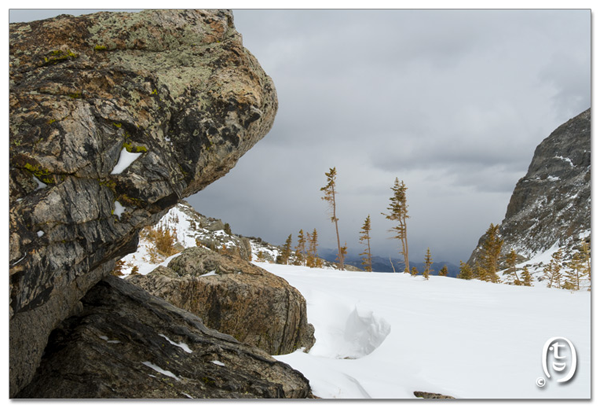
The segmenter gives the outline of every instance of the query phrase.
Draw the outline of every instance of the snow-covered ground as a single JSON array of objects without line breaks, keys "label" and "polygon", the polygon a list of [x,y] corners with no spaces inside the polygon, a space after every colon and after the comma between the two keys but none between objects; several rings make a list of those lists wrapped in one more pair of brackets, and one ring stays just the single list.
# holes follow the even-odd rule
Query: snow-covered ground
[{"label": "snow-covered ground", "polygon": [[[315,326],[316,343],[308,353],[299,350],[291,354],[275,357],[302,372],[310,381],[314,395],[326,399],[415,399],[414,391],[438,393],[464,399],[586,399],[591,397],[591,293],[586,290],[589,282],[578,292],[546,287],[547,281],[537,281],[558,245],[525,261],[534,279],[534,287],[526,287],[434,276],[427,280],[405,274],[350,272],[282,265],[254,261],[257,265],[285,279],[302,293],[307,301],[309,322]],[[565,337],[573,343],[577,352],[577,374],[568,383],[558,384],[555,378],[546,379],[542,365],[542,352],[547,340],[554,337]],[[223,230],[208,231],[184,208],[179,206],[172,209],[155,227],[176,231],[176,240],[181,247],[195,246],[197,238],[218,237],[228,247],[236,244]],[[124,274],[128,275],[135,264],[141,274],[150,273],[158,264],[166,265],[177,254],[167,258],[157,255],[153,242],[140,239],[138,251],[125,257]],[[268,253],[274,260],[278,254],[271,247],[251,241],[253,259],[258,259],[258,252]],[[535,384],[539,378],[545,378],[547,383],[542,389]],[[505,280],[511,278],[498,273]]]},{"label": "snow-covered ground", "polygon": [[[322,398],[378,398],[383,399],[414,398],[414,391],[439,393],[465,399],[554,399],[591,398],[591,297],[588,291],[571,292],[542,286],[530,287],[513,286],[432,276],[429,280],[404,274],[345,272],[261,263],[255,264],[285,279],[302,293],[307,301],[309,322],[315,326],[316,343],[308,354],[301,351],[276,357],[302,372],[310,381],[314,394]],[[565,337],[573,343],[577,352],[577,375],[567,383],[557,384],[555,375],[542,389],[536,385],[536,379],[545,377],[542,365],[542,352],[546,341],[553,337]]]},{"label": "snow-covered ground", "polygon": [[[155,230],[162,229],[169,230],[175,237],[175,242],[183,248],[187,248],[196,246],[196,240],[206,237],[214,237],[221,236],[224,245],[228,248],[235,246],[233,239],[228,239],[228,235],[222,230],[214,231],[210,231],[199,225],[198,220],[188,214],[185,210],[186,206],[179,204],[168,211],[152,228]],[[165,266],[175,257],[180,253],[166,257],[157,252],[155,243],[144,238],[142,233],[139,241],[137,251],[122,258],[124,265],[121,272],[126,276],[130,274],[133,267],[138,266],[138,273],[145,275],[149,273],[160,265]]]},{"label": "snow-covered ground", "polygon": [[[545,251],[531,255],[531,259],[516,265],[519,275],[521,274],[523,267],[527,266],[532,278],[532,285],[547,287],[548,281],[544,276],[544,268],[552,261],[552,255],[560,249],[565,249],[561,247],[557,241],[554,245]],[[592,286],[589,277],[582,276],[580,282],[581,290],[588,290]],[[498,275],[502,277],[503,282],[513,282],[514,280],[512,275],[504,275],[501,270]],[[563,264],[561,271],[563,278],[567,275],[568,267]],[[580,241],[588,237],[591,233],[580,236]]]}]

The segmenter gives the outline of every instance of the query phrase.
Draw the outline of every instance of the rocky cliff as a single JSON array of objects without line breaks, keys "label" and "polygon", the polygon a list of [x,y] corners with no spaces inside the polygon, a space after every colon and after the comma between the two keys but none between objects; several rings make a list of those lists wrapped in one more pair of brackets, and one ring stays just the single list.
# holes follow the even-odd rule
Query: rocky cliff
[{"label": "rocky cliff", "polygon": [[[500,226],[499,233],[504,242],[502,251],[504,255],[514,249],[518,256],[519,262],[523,262],[554,247],[562,247],[566,258],[580,246],[582,239],[590,237],[591,229],[591,114],[589,109],[560,126],[538,145],[526,175],[518,181],[510,200],[505,217]],[[479,256],[484,237],[482,236],[468,263],[474,264]]]},{"label": "rocky cliff", "polygon": [[242,45],[241,35],[234,28],[231,11],[166,10],[139,13],[100,13],[76,17],[63,15],[53,19],[10,25],[10,260],[10,396],[16,395],[34,376],[50,334],[65,318],[84,311],[80,299],[114,268],[114,261],[135,250],[140,229],[155,222],[182,198],[196,192],[227,173],[239,158],[270,130],[278,106],[274,85],[255,59]]}]

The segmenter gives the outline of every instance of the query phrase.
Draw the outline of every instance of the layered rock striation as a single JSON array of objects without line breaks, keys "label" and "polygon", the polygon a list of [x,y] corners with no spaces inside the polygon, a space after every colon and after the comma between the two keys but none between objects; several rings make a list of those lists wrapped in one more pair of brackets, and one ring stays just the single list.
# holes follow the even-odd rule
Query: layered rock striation
[{"label": "layered rock striation", "polygon": [[200,317],[207,326],[220,332],[230,334],[238,340],[259,347],[272,355],[287,354],[301,348],[310,349],[315,342],[314,327],[307,322],[306,302],[300,292],[284,280],[236,256],[223,255],[202,247],[193,247],[185,250],[178,256],[171,260],[167,267],[160,266],[147,275],[130,275],[126,279],[174,305],[189,311]]},{"label": "layered rock striation", "polygon": [[274,85],[255,59],[243,46],[241,36],[234,28],[232,12],[219,10],[149,10],[138,13],[100,13],[76,17],[63,15],[47,20],[10,25],[10,180],[10,396],[14,396],[33,378],[51,331],[67,317],[82,311],[81,298],[113,269],[115,261],[136,248],[139,229],[152,224],[181,199],[196,192],[227,173],[239,158],[270,130],[278,106]]},{"label": "layered rock striation", "polygon": [[[514,249],[519,258],[519,262],[523,262],[555,246],[563,248],[567,258],[571,252],[578,250],[582,239],[589,239],[591,231],[591,113],[589,109],[560,126],[538,145],[526,175],[518,181],[510,200],[505,217],[499,228],[499,235],[504,240],[503,255]],[[468,263],[474,264],[479,258],[485,236],[482,236]]]},{"label": "layered rock striation", "polygon": [[83,308],[81,312],[65,320],[52,334],[41,365],[33,379],[17,396],[21,398],[141,398],[164,399],[185,398],[194,399],[217,398],[307,398],[312,396],[308,381],[303,375],[259,349],[239,343],[232,337],[207,328],[199,318],[166,302],[119,278],[107,277],[89,291],[82,300]]}]

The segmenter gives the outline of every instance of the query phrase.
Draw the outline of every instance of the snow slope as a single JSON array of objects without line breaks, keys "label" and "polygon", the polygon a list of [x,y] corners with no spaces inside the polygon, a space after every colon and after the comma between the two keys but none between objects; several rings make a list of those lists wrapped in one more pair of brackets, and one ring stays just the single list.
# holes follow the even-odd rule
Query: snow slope
[{"label": "snow slope", "polygon": [[[307,301],[308,319],[315,327],[316,343],[308,354],[300,350],[288,355],[276,357],[302,372],[310,380],[314,395],[327,399],[415,399],[414,391],[434,392],[464,399],[556,399],[589,398],[591,394],[591,293],[584,289],[578,292],[546,287],[546,282],[534,280],[534,288],[433,276],[427,282],[422,276],[412,277],[406,274],[350,272],[253,262],[259,266],[285,279],[302,293]],[[566,385],[549,380],[544,388],[536,387],[536,380],[544,376],[541,359],[542,349],[549,337],[567,337],[573,342],[578,354],[577,375]],[[220,236],[225,246],[235,245],[223,230],[208,231],[184,206],[176,206],[154,227],[175,230],[180,247],[196,246],[196,238]],[[167,258],[157,255],[153,243],[140,239],[138,251],[125,257],[124,274],[128,275],[135,264],[144,275],[160,264],[165,265],[176,255]],[[542,268],[556,248],[554,247],[527,262],[534,277],[542,276]],[[269,245],[252,240],[253,260],[261,252],[277,257]]]},{"label": "snow slope", "polygon": [[[259,238],[242,236],[225,232],[223,222],[217,219],[206,217],[198,213],[188,204],[184,202],[178,204],[169,210],[151,229],[157,231],[161,229],[170,231],[180,252],[185,248],[194,247],[199,243],[206,240],[217,243],[219,250],[223,247],[233,252],[245,238],[248,241],[253,261],[263,259],[274,262],[281,252],[281,248],[263,241]],[[138,267],[137,273],[144,275],[149,273],[159,266],[167,266],[171,260],[180,253],[167,257],[160,254],[156,249],[156,243],[146,238],[143,233],[140,237],[136,252],[129,254],[122,258],[124,265],[120,268],[123,276],[130,275],[134,266]],[[326,269],[336,269],[334,263],[323,261]],[[295,259],[292,255],[290,262]],[[116,205],[121,206],[117,201]]]},{"label": "snow slope", "polygon": [[[433,276],[428,280],[403,274],[345,272],[261,263],[255,264],[285,279],[298,289],[307,299],[308,319],[315,327],[316,343],[308,354],[300,350],[288,355],[275,357],[302,372],[310,381],[314,394],[322,398],[378,398],[383,399],[414,398],[414,390],[439,393],[465,399],[569,399],[591,398],[591,297],[588,291],[573,292],[542,287],[521,287]],[[577,375],[568,383],[560,384],[550,379],[544,388],[536,387],[536,379],[544,376],[541,359],[543,346],[548,339],[556,336],[565,337],[572,341],[578,353]]]}]

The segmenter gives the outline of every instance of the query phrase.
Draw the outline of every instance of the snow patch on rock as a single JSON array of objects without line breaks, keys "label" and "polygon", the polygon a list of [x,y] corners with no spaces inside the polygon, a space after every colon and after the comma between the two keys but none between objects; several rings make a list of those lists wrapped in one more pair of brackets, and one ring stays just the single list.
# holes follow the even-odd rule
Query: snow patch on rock
[{"label": "snow patch on rock", "polygon": [[171,372],[167,370],[165,370],[154,364],[148,361],[144,362],[142,362],[142,364],[166,376],[173,378],[178,381],[182,380],[177,376]]},{"label": "snow patch on rock", "polygon": [[111,174],[116,175],[120,174],[128,168],[142,153],[134,153],[128,152],[126,148],[123,148],[120,155],[119,159],[112,171]]},{"label": "snow patch on rock", "polygon": [[192,351],[189,346],[185,343],[182,342],[180,343],[175,342],[170,339],[165,335],[164,334],[160,334],[158,335],[164,338],[171,344],[182,349],[183,350],[187,353],[192,353]]}]

